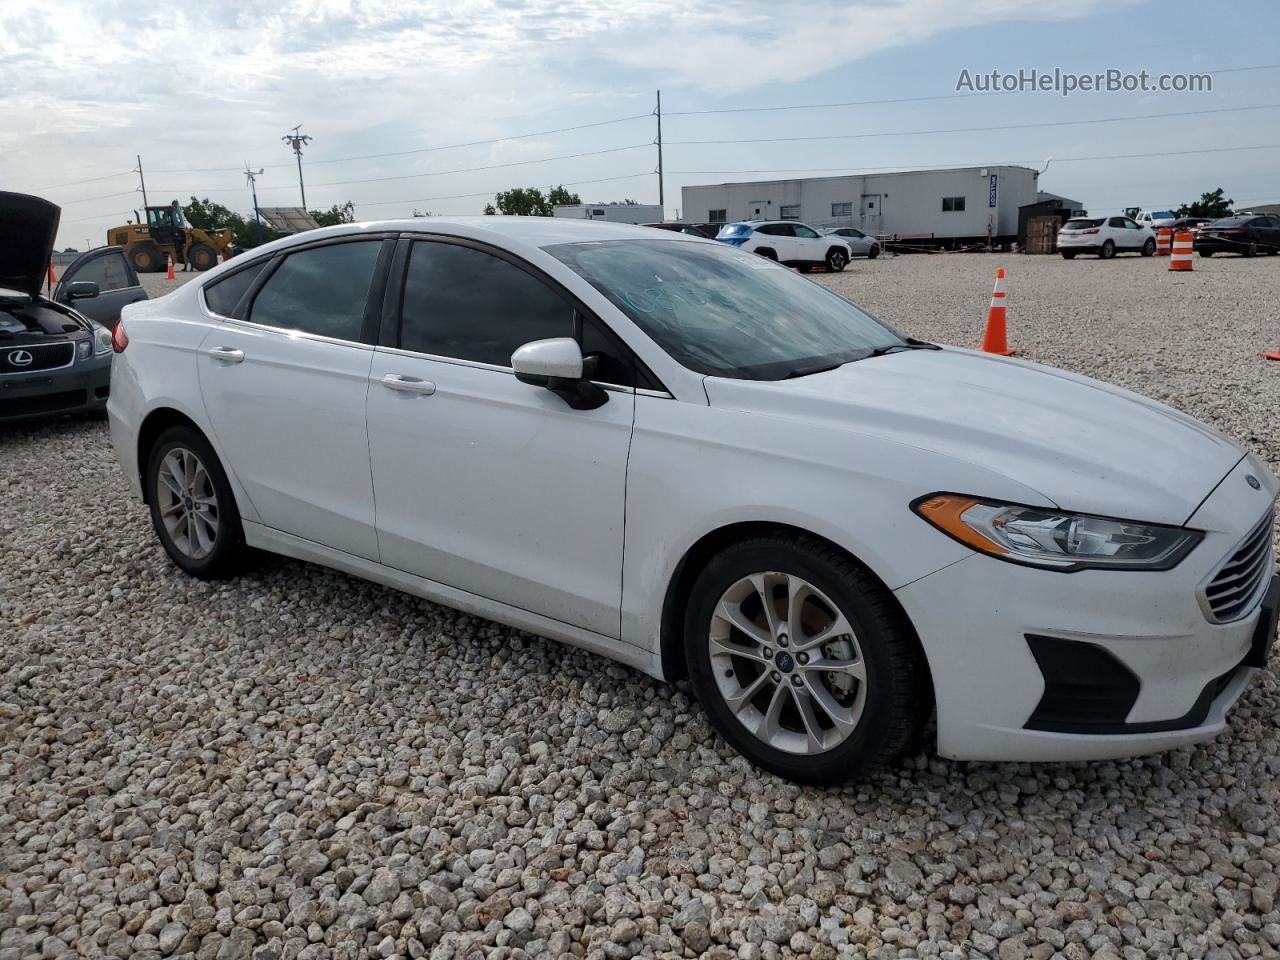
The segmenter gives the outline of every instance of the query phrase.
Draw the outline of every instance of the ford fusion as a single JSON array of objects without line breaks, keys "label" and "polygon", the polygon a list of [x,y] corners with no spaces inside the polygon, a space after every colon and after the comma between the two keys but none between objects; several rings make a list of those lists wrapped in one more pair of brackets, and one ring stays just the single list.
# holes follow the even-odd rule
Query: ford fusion
[{"label": "ford fusion", "polygon": [[490,218],[349,224],[279,240],[202,276],[161,300],[127,306],[116,334],[109,416],[116,453],[172,561],[196,578],[234,575],[251,547],[314,562],[613,658],[660,679],[688,678],[716,730],[753,763],[794,780],[823,783],[853,778],[900,753],[935,712],[938,752],[949,758],[1044,761],[1116,757],[1160,750],[1213,737],[1271,647],[1278,609],[1271,535],[1278,482],[1259,460],[1202,423],[1136,394],[1034,363],[932,345],[899,333],[822,287],[766,259],[720,243],[645,228],[544,219]]}]

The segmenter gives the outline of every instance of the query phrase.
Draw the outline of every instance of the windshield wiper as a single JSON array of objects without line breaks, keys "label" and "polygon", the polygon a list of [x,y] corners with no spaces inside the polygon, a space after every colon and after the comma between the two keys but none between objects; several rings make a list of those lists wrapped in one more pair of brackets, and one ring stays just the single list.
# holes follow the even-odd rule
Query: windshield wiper
[{"label": "windshield wiper", "polygon": [[904,343],[887,345],[874,348],[866,355],[872,357],[885,355],[904,350],[941,350],[942,348],[938,345],[911,337],[907,337]]},{"label": "windshield wiper", "polygon": [[806,366],[797,366],[786,371],[782,379],[790,379],[802,377],[817,373],[826,372],[837,369],[843,365],[844,361],[835,363],[827,362],[817,363]]}]

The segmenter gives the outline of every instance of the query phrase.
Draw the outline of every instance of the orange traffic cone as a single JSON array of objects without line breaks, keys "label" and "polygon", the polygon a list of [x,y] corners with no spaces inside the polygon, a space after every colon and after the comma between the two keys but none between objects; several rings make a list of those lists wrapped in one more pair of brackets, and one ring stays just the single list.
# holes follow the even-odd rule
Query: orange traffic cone
[{"label": "orange traffic cone", "polygon": [[986,319],[986,325],[981,347],[981,351],[1006,356],[1013,355],[1016,351],[1008,346],[1007,339],[1004,281],[1005,271],[1002,267],[997,270],[994,288]]},{"label": "orange traffic cone", "polygon": [[1174,236],[1168,271],[1193,271],[1192,256],[1194,235],[1190,231],[1180,230]]},{"label": "orange traffic cone", "polygon": [[1275,351],[1262,354],[1266,359],[1280,361],[1280,346]]},{"label": "orange traffic cone", "polygon": [[1156,234],[1157,244],[1155,254],[1157,256],[1166,256],[1170,255],[1171,251],[1173,232],[1172,228],[1166,227],[1161,227],[1156,229]]},{"label": "orange traffic cone", "polygon": [[175,275],[174,264],[172,255],[168,255],[166,278],[171,281],[175,279]]},{"label": "orange traffic cone", "polygon": [[51,291],[53,287],[57,282],[57,278],[53,263],[50,261],[48,265],[48,286]]}]

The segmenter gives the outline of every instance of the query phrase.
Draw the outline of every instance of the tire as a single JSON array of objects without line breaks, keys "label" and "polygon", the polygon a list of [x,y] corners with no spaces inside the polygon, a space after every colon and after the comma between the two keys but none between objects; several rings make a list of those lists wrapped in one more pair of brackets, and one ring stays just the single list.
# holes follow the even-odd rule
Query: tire
[{"label": "tire", "polygon": [[1247,244],[1242,252],[1242,255],[1247,258],[1251,258],[1256,257],[1258,252],[1257,245],[1255,242],[1251,242]]},{"label": "tire", "polygon": [[1151,257],[1154,255],[1156,247],[1156,242],[1153,238],[1148,238],[1141,250],[1141,256],[1146,257]]},{"label": "tire", "polygon": [[147,273],[158,272],[164,269],[166,263],[157,246],[149,241],[130,247],[128,256],[131,264],[137,273]]},{"label": "tire", "polygon": [[1114,242],[1108,238],[1101,247],[1099,255],[1101,259],[1110,259],[1114,257],[1116,253],[1116,248]]},{"label": "tire", "polygon": [[192,266],[198,271],[203,272],[208,270],[217,265],[217,254],[213,247],[202,242],[191,245],[187,252],[187,263]]},{"label": "tire", "polygon": [[[209,443],[199,432],[187,426],[175,426],[160,434],[148,456],[144,485],[155,531],[170,558],[180,569],[199,579],[212,580],[233,576],[243,568],[247,552],[238,510],[226,475]],[[194,483],[188,485],[175,469],[172,454],[183,475],[190,475]],[[193,509],[203,501],[204,510]]]},{"label": "tire", "polygon": [[1060,251],[1062,256],[1064,260],[1070,260],[1074,259],[1076,255],[1076,251]]},{"label": "tire", "polygon": [[777,262],[778,258],[776,252],[773,250],[768,248],[764,248],[757,251],[757,254],[765,258]]},{"label": "tire", "polygon": [[[691,683],[713,727],[739,752],[757,766],[796,782],[829,785],[853,779],[894,759],[921,730],[930,700],[910,627],[889,594],[863,567],[834,547],[801,534],[752,538],[731,546],[714,558],[696,579],[685,613],[684,634]],[[768,631],[760,586],[779,599],[782,611],[789,612],[790,585],[799,583],[811,590],[800,603],[799,631],[811,638],[816,633],[805,626],[814,622],[819,633],[837,613],[850,630],[835,634],[831,642],[807,649],[780,630]],[[803,663],[818,655],[848,670],[823,671]],[[731,608],[733,620],[759,632],[755,639],[721,614]],[[727,698],[741,696],[736,712]]]},{"label": "tire", "polygon": [[826,258],[826,266],[829,271],[838,273],[843,271],[848,262],[848,256],[843,249],[833,248],[828,251]]},{"label": "tire", "polygon": [[1214,255],[1214,251],[1210,250],[1198,250],[1200,256],[1206,258],[1212,257]]},{"label": "tire", "polygon": [[869,249],[867,255],[868,259],[874,259],[880,254],[880,248],[878,244],[873,244]]}]

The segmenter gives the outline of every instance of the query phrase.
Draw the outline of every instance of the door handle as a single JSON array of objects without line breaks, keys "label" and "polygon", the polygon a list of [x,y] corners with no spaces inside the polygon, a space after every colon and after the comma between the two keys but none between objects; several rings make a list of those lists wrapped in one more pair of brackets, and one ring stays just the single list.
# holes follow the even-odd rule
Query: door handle
[{"label": "door handle", "polygon": [[206,351],[208,355],[216,360],[228,363],[240,363],[246,358],[243,350],[237,348],[225,347],[215,347]]},{"label": "door handle", "polygon": [[382,385],[391,390],[423,396],[429,396],[435,393],[436,387],[433,382],[422,379],[404,376],[399,374],[389,373],[380,378]]}]

